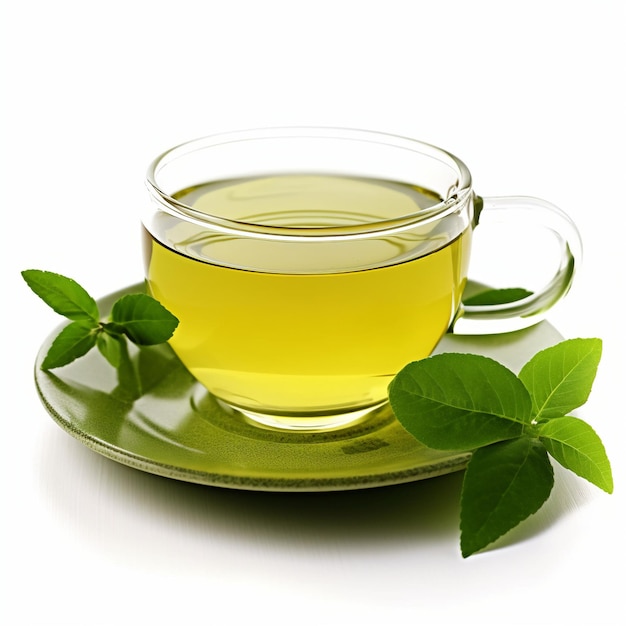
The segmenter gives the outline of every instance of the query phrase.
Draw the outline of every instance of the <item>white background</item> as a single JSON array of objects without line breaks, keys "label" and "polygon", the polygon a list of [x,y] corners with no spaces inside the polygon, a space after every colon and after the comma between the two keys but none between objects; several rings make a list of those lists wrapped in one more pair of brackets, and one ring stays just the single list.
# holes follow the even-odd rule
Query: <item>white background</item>
[{"label": "white background", "polygon": [[[8,625],[244,624],[616,624],[624,619],[624,366],[623,303],[625,254],[624,1],[503,1],[214,1],[111,0],[107,2],[7,0],[2,8],[2,248],[3,334],[2,411],[1,618]],[[578,415],[592,424],[606,443],[617,485],[612,497],[570,475],[558,471],[555,491],[543,509],[497,548],[463,561],[458,550],[458,504],[460,475],[375,491],[320,496],[255,494],[194,486],[141,473],[97,456],[58,428],[40,404],[32,380],[33,359],[42,341],[60,319],[27,289],[18,272],[31,266],[72,276],[98,297],[143,278],[137,214],[146,196],[142,177],[150,159],[173,144],[211,133],[259,126],[308,124],[358,127],[416,137],[453,151],[469,165],[479,194],[533,194],[558,204],[576,220],[584,241],[585,259],[573,291],[549,319],[565,337],[602,337],[605,352],[591,398]],[[537,253],[530,241],[525,251],[530,260]]]}]

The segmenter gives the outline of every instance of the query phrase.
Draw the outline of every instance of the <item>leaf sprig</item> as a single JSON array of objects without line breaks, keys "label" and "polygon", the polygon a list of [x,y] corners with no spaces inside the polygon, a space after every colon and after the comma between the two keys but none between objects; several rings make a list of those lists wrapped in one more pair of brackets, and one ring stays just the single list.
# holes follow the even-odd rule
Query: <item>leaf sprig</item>
[{"label": "leaf sprig", "polygon": [[30,269],[22,272],[22,276],[31,289],[55,311],[72,322],[64,327],[53,341],[41,365],[42,369],[47,370],[63,366],[86,354],[95,346],[112,366],[118,367],[126,353],[126,338],[140,346],[155,345],[167,341],[172,335],[178,324],[178,319],[158,302],[147,294],[132,294],[123,296],[114,303],[109,320],[102,322],[97,303],[82,286],[72,279],[49,271]]},{"label": "leaf sprig", "polygon": [[528,361],[517,375],[493,359],[473,354],[443,353],[409,364],[396,375],[389,388],[390,403],[397,418],[407,431],[428,447],[446,450],[467,450],[472,452],[464,477],[461,496],[461,552],[465,558],[484,548],[540,509],[551,493],[554,482],[553,470],[549,455],[565,467],[608,493],[614,491],[611,467],[602,442],[591,426],[582,420],[567,414],[585,403],[588,399],[601,357],[602,343],[600,339],[570,339],[541,351]]}]

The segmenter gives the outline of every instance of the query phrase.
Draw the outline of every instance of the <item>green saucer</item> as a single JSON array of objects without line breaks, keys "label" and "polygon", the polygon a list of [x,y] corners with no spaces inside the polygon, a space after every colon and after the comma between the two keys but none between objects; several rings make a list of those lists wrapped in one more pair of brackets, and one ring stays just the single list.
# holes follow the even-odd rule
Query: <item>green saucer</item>
[{"label": "green saucer", "polygon": [[[332,491],[384,486],[433,477],[463,469],[468,458],[468,453],[435,451],[424,447],[402,428],[388,408],[383,408],[362,424],[327,433],[285,433],[261,428],[248,423],[243,416],[225,409],[190,374],[167,345],[131,351],[137,376],[119,375],[96,350],[64,367],[46,372],[39,367],[59,327],[42,345],[36,361],[35,380],[42,402],[54,419],[63,429],[93,450],[111,459],[146,472],[190,482],[239,489],[269,491]],[[436,351],[474,352],[492,356],[515,371],[538,350],[563,339],[552,326],[543,321],[535,327],[507,335],[475,337],[447,335]],[[100,311],[105,314],[120,295],[143,290],[143,284],[136,284],[99,301]]]}]

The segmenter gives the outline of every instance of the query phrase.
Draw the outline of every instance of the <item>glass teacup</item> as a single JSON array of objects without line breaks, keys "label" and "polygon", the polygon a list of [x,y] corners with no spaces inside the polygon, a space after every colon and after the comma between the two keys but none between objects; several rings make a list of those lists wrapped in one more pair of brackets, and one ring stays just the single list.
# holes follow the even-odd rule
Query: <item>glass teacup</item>
[{"label": "glass teacup", "polygon": [[[513,331],[536,323],[570,288],[581,245],[577,230],[566,215],[548,202],[532,198],[481,198],[473,192],[469,169],[455,156],[437,147],[402,137],[365,131],[327,128],[280,128],[221,134],[188,142],[165,152],[150,165],[147,180],[153,202],[144,216],[147,285],[151,293],[181,321],[169,344],[187,368],[221,402],[262,426],[303,431],[335,429],[360,420],[387,403],[387,385],[406,363],[427,357],[451,326],[473,333]],[[467,307],[460,301],[466,285],[473,231],[479,222],[500,218],[509,223],[530,224],[553,233],[560,247],[560,259],[545,286],[529,296],[507,304]]]}]

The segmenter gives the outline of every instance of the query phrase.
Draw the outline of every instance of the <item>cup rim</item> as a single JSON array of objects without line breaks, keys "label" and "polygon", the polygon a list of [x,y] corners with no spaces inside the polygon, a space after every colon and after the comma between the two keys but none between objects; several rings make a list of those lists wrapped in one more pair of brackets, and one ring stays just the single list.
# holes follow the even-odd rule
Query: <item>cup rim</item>
[{"label": "cup rim", "polygon": [[[471,174],[465,163],[453,154],[432,144],[400,135],[390,133],[343,127],[305,126],[277,126],[216,133],[180,143],[159,154],[148,166],[145,182],[151,197],[163,211],[188,222],[229,234],[242,235],[254,237],[291,240],[308,238],[333,240],[347,238],[366,237],[372,234],[393,233],[420,226],[439,220],[454,212],[467,201],[472,192]],[[185,154],[226,144],[245,141],[282,138],[315,138],[340,139],[376,143],[419,152],[453,167],[458,175],[458,184],[448,190],[448,195],[440,202],[426,209],[391,219],[379,220],[357,225],[324,227],[294,227],[269,225],[224,218],[198,211],[191,206],[179,201],[161,188],[157,181],[159,171],[169,163]]]}]

